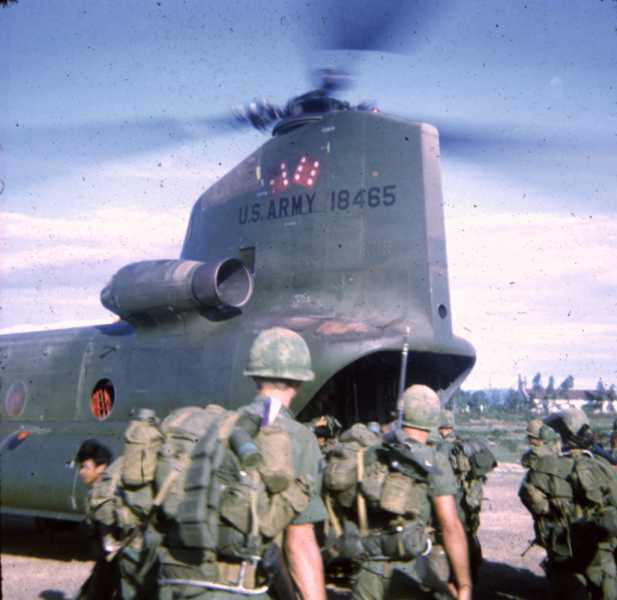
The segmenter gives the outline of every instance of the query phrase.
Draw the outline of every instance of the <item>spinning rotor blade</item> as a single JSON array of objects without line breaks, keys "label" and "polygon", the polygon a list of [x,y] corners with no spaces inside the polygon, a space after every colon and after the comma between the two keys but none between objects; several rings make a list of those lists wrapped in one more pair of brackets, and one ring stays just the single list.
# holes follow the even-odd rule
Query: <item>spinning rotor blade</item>
[{"label": "spinning rotor blade", "polygon": [[384,0],[379,3],[353,3],[343,0],[333,0],[328,5],[328,17],[323,17],[318,30],[323,33],[322,48],[332,50],[357,50],[380,51],[409,51],[412,45],[421,37],[426,37],[426,33],[444,9],[440,4],[430,0]]},{"label": "spinning rotor blade", "polygon": [[6,175],[4,179],[7,189],[18,190],[27,183],[40,183],[69,174],[79,174],[79,169],[103,162],[113,161],[166,148],[208,139],[238,128],[236,120],[230,115],[205,118],[181,120],[162,117],[132,120],[46,125],[19,123],[0,127],[2,147],[5,152]]}]

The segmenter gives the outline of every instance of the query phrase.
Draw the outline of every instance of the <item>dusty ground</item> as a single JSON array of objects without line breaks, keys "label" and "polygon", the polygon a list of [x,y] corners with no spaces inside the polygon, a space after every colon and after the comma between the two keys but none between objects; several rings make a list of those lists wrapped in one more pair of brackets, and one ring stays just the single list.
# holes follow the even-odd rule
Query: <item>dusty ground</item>
[{"label": "dusty ground", "polygon": [[[489,476],[480,534],[486,561],[481,574],[481,580],[476,599],[537,599],[546,595],[545,584],[539,564],[543,557],[543,552],[535,546],[521,557],[533,535],[531,521],[518,499],[517,492],[523,472],[519,465],[504,464]],[[1,562],[2,570],[2,597],[9,600],[30,600],[40,598],[48,600],[61,600],[73,597],[88,574],[92,564],[88,559],[88,548],[81,531],[63,532],[37,531],[32,521],[12,518],[3,521]]]}]

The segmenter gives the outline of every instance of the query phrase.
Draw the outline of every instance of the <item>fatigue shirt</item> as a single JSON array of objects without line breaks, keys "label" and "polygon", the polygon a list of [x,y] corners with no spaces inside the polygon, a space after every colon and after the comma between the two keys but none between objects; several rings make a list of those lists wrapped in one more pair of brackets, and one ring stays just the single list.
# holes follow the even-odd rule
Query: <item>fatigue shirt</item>
[{"label": "fatigue shirt", "polygon": [[447,461],[454,476],[457,486],[456,494],[454,494],[459,518],[464,525],[466,530],[468,529],[466,524],[467,520],[467,516],[463,505],[464,501],[464,493],[463,482],[457,476],[452,467],[451,458],[457,438],[455,433],[451,432],[437,444],[436,448],[438,454],[444,457]]},{"label": "fatigue shirt", "polygon": [[116,498],[115,493],[122,469],[123,457],[120,457],[110,464],[92,486],[87,497],[86,516],[88,523],[94,527],[97,533],[101,538],[112,530],[115,524],[115,520]]},{"label": "fatigue shirt", "polygon": [[[321,491],[323,471],[323,461],[322,454],[315,436],[307,427],[295,420],[292,414],[285,406],[281,406],[274,423],[282,427],[289,435],[292,441],[293,461],[296,477],[304,476],[310,487],[310,499],[307,508],[292,521],[291,525],[299,525],[324,521],[327,517],[325,506],[321,497]],[[258,396],[245,410],[262,417],[266,409],[266,397]]]}]

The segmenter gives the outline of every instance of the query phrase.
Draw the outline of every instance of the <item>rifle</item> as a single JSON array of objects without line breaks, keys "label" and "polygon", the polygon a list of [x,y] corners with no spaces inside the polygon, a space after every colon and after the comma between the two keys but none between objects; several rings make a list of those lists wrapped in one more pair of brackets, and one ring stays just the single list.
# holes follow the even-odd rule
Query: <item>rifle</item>
[{"label": "rifle", "polygon": [[409,325],[406,329],[406,333],[404,339],[401,354],[401,362],[399,380],[399,386],[397,400],[397,405],[398,419],[397,417],[398,428],[400,429],[402,425],[403,415],[403,406],[401,398],[405,388],[406,382],[406,376],[408,363],[409,341],[410,328]]},{"label": "rifle", "polygon": [[297,597],[294,585],[290,575],[280,547],[274,543],[271,543],[264,552],[261,561],[261,565],[266,573],[269,589],[277,600],[295,600]]}]

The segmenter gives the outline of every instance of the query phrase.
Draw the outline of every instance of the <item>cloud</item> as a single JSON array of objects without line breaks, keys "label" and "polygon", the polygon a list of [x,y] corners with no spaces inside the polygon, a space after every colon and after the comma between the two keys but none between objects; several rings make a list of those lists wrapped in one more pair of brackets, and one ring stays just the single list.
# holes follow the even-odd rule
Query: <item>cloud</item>
[{"label": "cloud", "polygon": [[113,322],[117,318],[101,305],[99,299],[101,285],[56,285],[50,281],[37,286],[2,289],[0,295],[0,334],[49,329],[55,329]]},{"label": "cloud", "polygon": [[516,373],[530,374],[543,369],[547,375],[567,365],[566,372],[589,384],[600,376],[609,381],[617,381],[614,357],[617,352],[617,248],[611,241],[617,239],[617,215],[578,216],[573,214],[535,212],[523,213],[506,212],[496,214],[472,216],[454,216],[447,219],[449,264],[454,325],[459,334],[469,338],[478,350],[478,363],[466,385],[515,384]]}]

